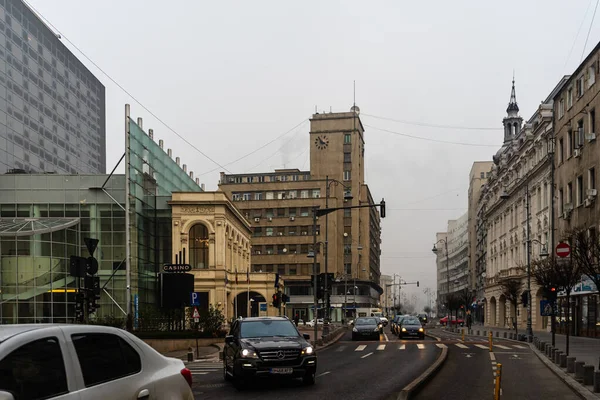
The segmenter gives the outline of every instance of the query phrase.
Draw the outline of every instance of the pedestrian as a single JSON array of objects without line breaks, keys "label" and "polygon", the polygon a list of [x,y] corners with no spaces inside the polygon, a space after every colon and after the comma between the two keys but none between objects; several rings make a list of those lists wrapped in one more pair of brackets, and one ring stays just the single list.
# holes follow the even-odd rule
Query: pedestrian
[{"label": "pedestrian", "polygon": [[467,326],[470,331],[472,324],[472,317],[470,311],[467,315]]},{"label": "pedestrian", "polygon": [[300,318],[299,319],[299,315],[300,314],[296,313],[293,319],[296,326],[298,327]]}]

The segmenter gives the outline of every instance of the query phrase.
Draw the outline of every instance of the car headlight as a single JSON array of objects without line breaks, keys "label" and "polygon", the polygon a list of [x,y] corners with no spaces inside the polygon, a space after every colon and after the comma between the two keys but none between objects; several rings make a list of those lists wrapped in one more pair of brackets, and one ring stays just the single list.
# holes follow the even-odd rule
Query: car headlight
[{"label": "car headlight", "polygon": [[402,332],[406,332],[406,328],[403,327],[402,330]]},{"label": "car headlight", "polygon": [[241,352],[241,356],[244,358],[258,358],[258,356],[256,352],[252,350],[247,349],[243,349]]},{"label": "car headlight", "polygon": [[355,326],[353,329],[353,332],[358,332],[357,328]]},{"label": "car headlight", "polygon": [[383,325],[381,324],[379,324],[378,327],[378,329],[381,329]]},{"label": "car headlight", "polygon": [[419,327],[419,332],[423,332],[424,331],[422,327],[420,329]]},{"label": "car headlight", "polygon": [[309,346],[308,346],[304,348],[301,353],[303,355],[310,355],[314,353],[313,347]]}]

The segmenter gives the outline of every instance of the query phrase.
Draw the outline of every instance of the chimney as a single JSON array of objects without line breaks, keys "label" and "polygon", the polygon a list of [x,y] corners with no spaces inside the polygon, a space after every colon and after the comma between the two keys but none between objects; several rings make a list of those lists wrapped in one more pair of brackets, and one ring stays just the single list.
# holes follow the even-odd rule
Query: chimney
[{"label": "chimney", "polygon": [[141,128],[139,129],[143,129],[143,121],[141,117],[138,117],[137,120],[137,125]]},{"label": "chimney", "polygon": [[180,157],[176,157],[175,160],[177,165],[179,166],[180,164]]},{"label": "chimney", "polygon": [[201,186],[202,191],[205,191],[205,184],[203,183],[199,186]]},{"label": "chimney", "polygon": [[197,185],[200,186],[200,182],[199,178],[196,178],[195,180]]},{"label": "chimney", "polygon": [[159,139],[159,146],[162,150],[164,146],[164,141],[161,139]]},{"label": "chimney", "polygon": [[152,141],[154,137],[153,136],[153,129],[149,129],[148,132],[148,134],[151,140],[152,138]]},{"label": "chimney", "polygon": [[167,149],[167,152],[168,156],[172,158],[172,149]]},{"label": "chimney", "polygon": [[193,181],[194,176],[193,171],[190,171],[189,174],[190,177]]},{"label": "chimney", "polygon": [[185,164],[183,164],[182,168],[184,172],[188,173],[187,172],[187,165]]}]

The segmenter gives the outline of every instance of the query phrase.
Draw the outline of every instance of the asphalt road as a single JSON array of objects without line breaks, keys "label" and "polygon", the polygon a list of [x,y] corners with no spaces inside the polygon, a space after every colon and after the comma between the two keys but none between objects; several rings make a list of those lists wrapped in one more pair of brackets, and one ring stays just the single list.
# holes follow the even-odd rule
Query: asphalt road
[{"label": "asphalt road", "polygon": [[483,338],[466,336],[463,343],[458,336],[438,330],[430,330],[429,333],[441,337],[441,343],[448,345],[448,358],[442,367],[427,385],[414,398],[422,400],[443,398],[449,400],[477,400],[489,398],[493,398],[494,380],[494,373],[497,369],[497,363],[502,364],[502,399],[537,400],[546,398],[566,400],[579,399],[577,395],[557,377],[539,360],[526,343],[522,343],[494,338],[493,343],[493,352],[490,353],[488,341]]},{"label": "asphalt road", "polygon": [[258,399],[263,400],[284,398],[289,399],[328,398],[360,399],[379,400],[395,395],[424,371],[437,359],[442,349],[432,340],[398,340],[386,329],[387,342],[383,335],[380,341],[360,341],[352,342],[350,331],[338,342],[320,351],[317,348],[318,360],[317,382],[314,386],[306,387],[299,381],[259,381],[243,391],[236,390],[231,383],[224,383],[221,362],[205,362],[191,363],[187,366],[193,371],[193,391],[197,399]]}]

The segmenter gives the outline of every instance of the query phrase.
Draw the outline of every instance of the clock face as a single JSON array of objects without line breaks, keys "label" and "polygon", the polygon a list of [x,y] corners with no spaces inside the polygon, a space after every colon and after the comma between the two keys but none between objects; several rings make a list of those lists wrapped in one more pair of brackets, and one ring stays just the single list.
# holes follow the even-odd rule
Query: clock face
[{"label": "clock face", "polygon": [[329,141],[329,139],[325,136],[318,136],[315,140],[315,144],[318,149],[323,149],[327,148]]}]

